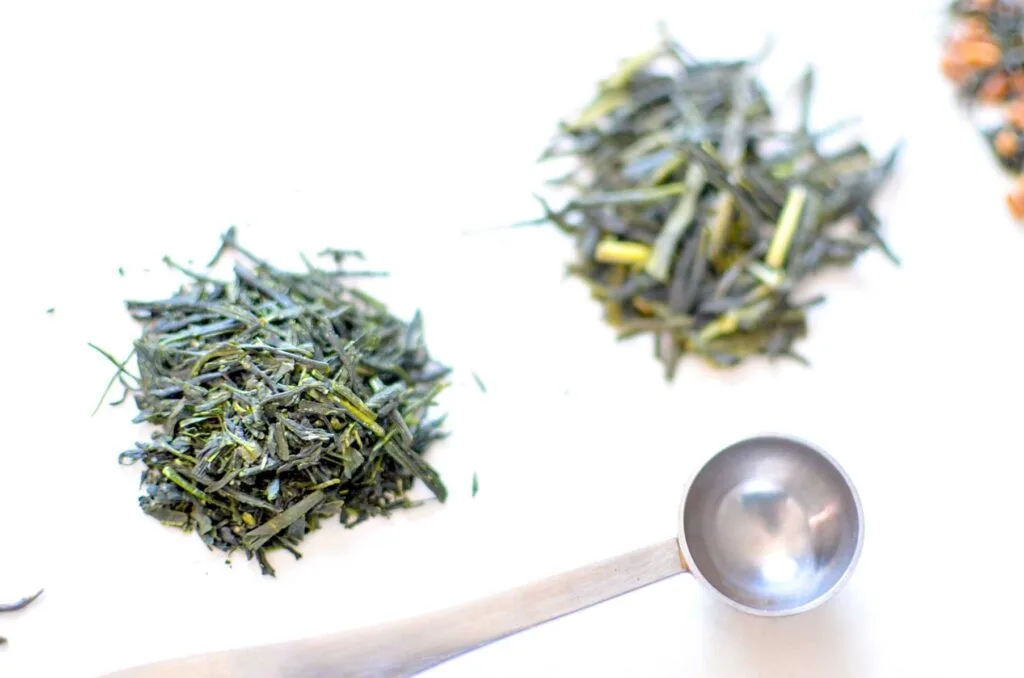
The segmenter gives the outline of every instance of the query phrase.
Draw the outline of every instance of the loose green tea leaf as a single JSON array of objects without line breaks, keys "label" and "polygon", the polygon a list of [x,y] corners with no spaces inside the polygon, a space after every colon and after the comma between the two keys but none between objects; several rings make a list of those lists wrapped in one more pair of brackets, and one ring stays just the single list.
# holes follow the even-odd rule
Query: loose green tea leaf
[{"label": "loose green tea leaf", "polygon": [[828,266],[849,266],[872,247],[899,263],[879,234],[879,221],[869,205],[893,169],[899,148],[879,161],[860,143],[830,153],[823,149],[824,138],[846,124],[812,132],[808,124],[814,76],[809,68],[801,80],[800,122],[795,130],[780,129],[764,89],[755,74],[757,61],[699,62],[667,36],[658,47],[626,61],[618,71],[601,83],[595,98],[573,124],[564,124],[541,158],[574,160],[572,171],[550,183],[571,195],[558,211],[538,197],[545,216],[519,225],[549,223],[575,238],[578,257],[568,271],[587,283],[621,340],[643,334],[653,335],[656,355],[671,380],[683,355],[695,354],[717,366],[734,366],[753,355],[801,359],[793,345],[807,334],[806,308],[822,300],[798,301],[795,296],[801,284]]},{"label": "loose green tea leaf", "polygon": [[407,493],[418,478],[443,503],[448,492],[437,473],[422,457],[432,442],[444,437],[443,419],[428,416],[437,395],[446,387],[449,369],[431,358],[424,340],[423,320],[418,312],[410,322],[399,321],[379,300],[344,283],[348,273],[340,267],[351,252],[328,250],[336,268],[320,268],[307,261],[304,273],[282,271],[239,245],[231,228],[210,266],[230,251],[239,256],[232,281],[222,281],[166,262],[189,277],[189,283],[165,300],[127,302],[128,311],[144,328],[133,347],[139,376],[130,375],[123,362],[101,350],[139,406],[136,421],[157,427],[150,439],[121,454],[121,463],[143,462],[141,509],[161,523],[196,533],[209,547],[257,558],[265,575],[274,575],[265,553],[282,548],[300,558],[296,545],[324,519],[335,515],[348,527],[414,504]]},{"label": "loose green tea leaf", "polygon": [[0,604],[0,613],[17,611],[23,609],[32,603],[42,595],[43,591],[42,589],[30,596],[29,596],[10,604]]},{"label": "loose green tea leaf", "polygon": [[[42,589],[32,595],[10,604],[4,604],[0,603],[0,613],[17,611],[23,609],[32,603],[42,595],[43,591]],[[0,645],[3,645],[7,643],[7,639],[0,635]]]},{"label": "loose green tea leaf", "polygon": [[474,498],[477,494],[479,489],[478,477],[476,472],[474,472],[472,478],[472,482],[471,493]]}]

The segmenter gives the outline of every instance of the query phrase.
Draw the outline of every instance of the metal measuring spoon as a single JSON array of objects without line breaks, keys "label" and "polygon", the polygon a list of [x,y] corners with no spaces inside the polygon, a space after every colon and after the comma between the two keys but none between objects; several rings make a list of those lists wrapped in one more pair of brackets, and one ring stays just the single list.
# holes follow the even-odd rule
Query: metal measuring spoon
[{"label": "metal measuring spoon", "polygon": [[256,678],[397,677],[413,675],[479,646],[687,571],[719,600],[746,613],[762,616],[792,615],[818,606],[834,595],[849,578],[858,558],[863,538],[863,512],[851,480],[830,456],[803,442],[777,435],[745,439],[718,452],[699,469],[686,489],[681,505],[678,537],[458,607],[377,627],[315,638],[204,655],[133,668],[112,674],[107,678],[225,678],[241,676]]}]

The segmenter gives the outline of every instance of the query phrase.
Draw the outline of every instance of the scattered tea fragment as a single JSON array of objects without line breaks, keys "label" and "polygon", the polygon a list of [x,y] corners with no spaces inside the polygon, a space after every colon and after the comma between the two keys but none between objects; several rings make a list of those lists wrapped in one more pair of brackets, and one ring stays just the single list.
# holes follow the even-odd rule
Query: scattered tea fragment
[{"label": "scattered tea fragment", "polygon": [[718,366],[735,366],[751,355],[798,357],[792,346],[807,333],[806,309],[822,298],[799,301],[793,295],[799,285],[826,266],[849,266],[865,251],[875,246],[898,264],[879,234],[880,223],[870,203],[894,167],[899,148],[880,161],[856,141],[831,153],[823,149],[823,140],[844,126],[812,132],[808,122],[814,79],[811,69],[801,78],[801,121],[795,130],[779,129],[763,88],[755,74],[757,61],[699,62],[667,36],[657,48],[631,58],[600,84],[595,97],[576,120],[563,124],[541,160],[570,160],[574,169],[551,183],[572,195],[559,210],[540,199],[545,215],[529,224],[550,223],[576,240],[578,258],[569,271],[586,281],[621,339],[645,333],[654,336],[655,352],[670,380],[683,354],[695,354]]},{"label": "scattered tea fragment", "polygon": [[1024,154],[1022,146],[1024,131],[1024,18],[1024,4],[1018,0],[958,0],[950,6],[951,23],[941,63],[943,74],[955,85],[959,101],[970,110],[980,108],[1001,110],[1003,122],[993,127],[987,124],[981,125],[981,131],[999,165],[1015,179],[1006,199],[1008,208],[1014,219],[1024,220]]},{"label": "scattered tea fragment", "polygon": [[42,595],[43,590],[40,590],[32,595],[10,604],[4,604],[0,603],[0,613],[17,611],[23,609],[32,603]]},{"label": "scattered tea fragment", "polygon": [[[42,595],[43,590],[40,590],[32,595],[10,604],[6,604],[0,603],[0,613],[17,611],[27,607]],[[7,639],[0,635],[0,645],[3,645],[7,643]]]},{"label": "scattered tea fragment", "polygon": [[192,280],[166,300],[126,302],[129,312],[144,328],[134,345],[138,374],[107,354],[139,407],[135,421],[158,427],[152,438],[121,454],[121,463],[143,462],[141,509],[162,523],[195,532],[209,547],[257,558],[264,574],[275,574],[265,553],[281,548],[300,558],[296,545],[324,519],[337,515],[347,527],[416,503],[407,494],[417,478],[443,503],[448,493],[438,474],[422,457],[432,442],[443,437],[443,418],[429,418],[428,410],[447,383],[449,369],[432,359],[425,343],[422,317],[417,313],[409,323],[397,319],[381,302],[349,284],[344,263],[357,253],[326,252],[337,268],[321,268],[307,261],[305,272],[282,271],[240,247],[231,228],[210,266],[229,251],[239,256],[232,281],[221,281],[167,262]]},{"label": "scattered tea fragment", "polygon": [[472,483],[471,492],[473,498],[477,495],[479,489],[479,485],[478,476],[476,472],[474,472],[472,478]]}]

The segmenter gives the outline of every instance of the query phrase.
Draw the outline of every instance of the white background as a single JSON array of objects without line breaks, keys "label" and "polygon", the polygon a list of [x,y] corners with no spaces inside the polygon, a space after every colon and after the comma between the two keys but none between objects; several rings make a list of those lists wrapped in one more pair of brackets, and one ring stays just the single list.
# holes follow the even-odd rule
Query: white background
[{"label": "white background", "polygon": [[[802,617],[756,620],[724,609],[684,575],[477,651],[430,672],[431,677],[609,675],[770,678],[1005,675],[1018,665],[1019,625],[998,616],[1024,603],[1019,574],[1021,460],[1018,422],[1024,357],[1020,295],[1024,285],[1024,231],[1005,214],[1007,185],[938,73],[942,4],[930,2],[702,2],[386,3],[134,2],[7,2],[0,12],[0,599],[13,599],[44,586],[45,596],[22,614],[1,616],[0,677],[87,676],[169,656],[295,638],[380,622],[464,601],[671,536],[683,481],[708,454],[744,435],[771,429],[808,438],[838,457],[860,489],[868,520],[864,554],[851,584],[831,604]],[[573,247],[552,229],[463,233],[537,215],[531,195],[545,175],[534,162],[558,120],[578,109],[619,59],[652,45],[661,18],[692,52],[705,56],[749,56],[771,32],[777,44],[762,74],[782,98],[809,60],[819,68],[818,124],[861,114],[863,135],[882,152],[899,137],[908,142],[898,175],[878,207],[902,269],[871,253],[852,273],[830,276],[803,350],[814,366],[753,364],[724,374],[687,361],[674,384],[665,384],[648,339],[617,345],[583,286],[562,276]],[[430,456],[449,484],[451,501],[346,531],[333,524],[306,540],[303,562],[277,555],[278,578],[261,577],[255,564],[208,552],[196,537],[162,527],[136,508],[138,468],[119,468],[116,455],[146,433],[130,424],[134,404],[91,413],[111,369],[87,344],[89,340],[124,355],[137,331],[121,305],[126,297],[164,297],[181,281],[160,263],[162,255],[202,263],[232,223],[244,244],[286,266],[325,246],[361,248],[393,277],[374,286],[402,315],[422,307],[432,352],[455,366],[455,385],[444,401],[453,437]],[[472,472],[479,473],[480,493],[470,498]],[[489,390],[477,390],[470,370],[480,373]]]}]

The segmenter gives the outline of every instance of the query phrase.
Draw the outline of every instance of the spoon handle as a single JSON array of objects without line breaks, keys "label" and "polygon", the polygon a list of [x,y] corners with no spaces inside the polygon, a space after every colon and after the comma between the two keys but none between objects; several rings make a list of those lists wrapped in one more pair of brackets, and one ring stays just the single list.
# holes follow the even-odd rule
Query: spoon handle
[{"label": "spoon handle", "polygon": [[168,678],[188,675],[192,678],[294,678],[357,677],[392,678],[411,676],[477,647],[686,571],[676,540],[671,539],[460,606],[370,628],[297,641],[203,655],[142,666],[111,674],[106,678]]}]

